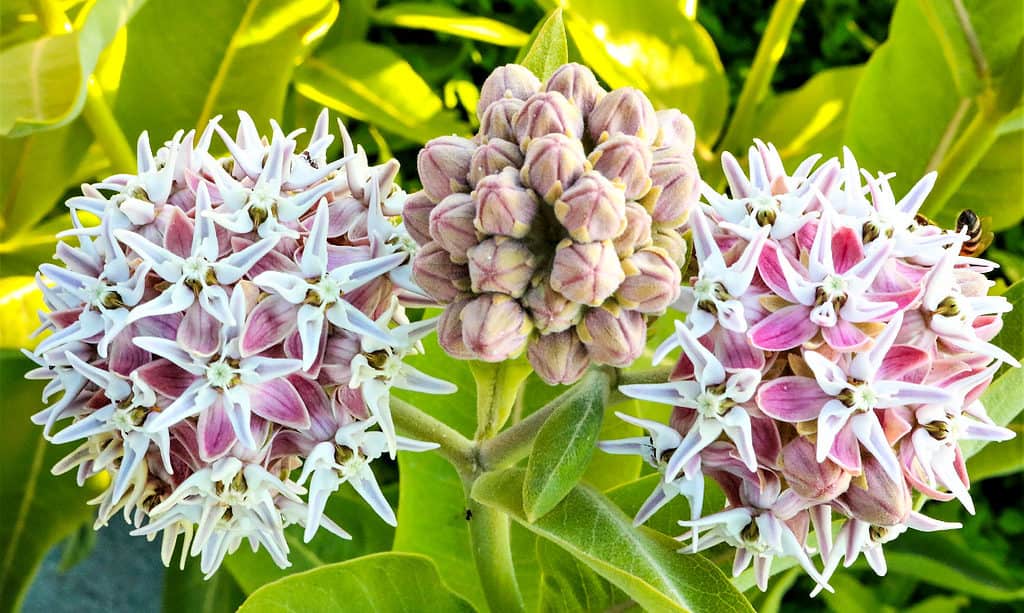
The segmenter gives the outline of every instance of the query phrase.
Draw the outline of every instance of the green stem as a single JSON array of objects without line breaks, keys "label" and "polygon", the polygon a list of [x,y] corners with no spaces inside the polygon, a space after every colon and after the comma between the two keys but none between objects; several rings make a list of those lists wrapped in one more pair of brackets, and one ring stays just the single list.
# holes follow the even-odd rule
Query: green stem
[{"label": "green stem", "polygon": [[391,414],[395,424],[398,429],[416,439],[440,444],[438,452],[454,466],[460,474],[472,474],[476,468],[476,449],[471,441],[449,426],[425,413],[418,408],[393,396],[391,402]]},{"label": "green stem", "polygon": [[[136,166],[135,152],[128,142],[105,99],[102,89],[93,76],[88,79],[85,103],[82,111],[83,117],[106,154],[112,170],[116,172],[129,172],[135,170]],[[66,34],[73,29],[63,10],[55,0],[35,0],[35,11],[46,33],[52,36]]]},{"label": "green stem", "polygon": [[947,203],[957,191],[998,137],[998,128],[1003,116],[996,108],[994,96],[990,91],[978,98],[979,109],[971,121],[956,140],[948,154],[939,164],[937,180],[921,212],[928,217],[934,217],[941,213]]},{"label": "green stem", "polygon": [[505,424],[510,416],[520,389],[531,369],[524,359],[518,359],[495,363],[475,361],[469,363],[476,382],[477,394],[477,425],[476,440],[486,440],[496,435]]},{"label": "green stem", "polygon": [[717,150],[721,151],[743,146],[752,137],[757,109],[769,91],[773,74],[785,51],[793,25],[805,0],[778,0],[773,9],[766,28],[758,46],[752,66],[742,89],[728,129]]},{"label": "green stem", "polygon": [[525,610],[524,602],[516,579],[510,539],[510,519],[506,514],[477,502],[470,497],[470,493],[474,479],[464,481],[468,509],[471,513],[469,527],[474,558],[485,596],[492,611],[496,613],[517,613]]}]

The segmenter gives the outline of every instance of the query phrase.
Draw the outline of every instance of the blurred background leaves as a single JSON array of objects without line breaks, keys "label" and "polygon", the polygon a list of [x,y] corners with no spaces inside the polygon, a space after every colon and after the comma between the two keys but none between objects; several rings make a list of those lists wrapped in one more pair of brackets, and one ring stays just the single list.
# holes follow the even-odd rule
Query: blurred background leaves
[{"label": "blurred background leaves", "polygon": [[[273,117],[287,130],[311,126],[322,105],[340,116],[373,159],[399,158],[406,190],[416,189],[415,154],[420,145],[436,135],[473,132],[479,83],[496,66],[513,61],[555,7],[568,34],[567,59],[588,64],[611,88],[630,84],[647,92],[657,107],[678,107],[695,119],[699,162],[704,179],[722,188],[719,156],[727,149],[741,155],[754,135],[775,143],[790,168],[813,151],[836,156],[847,143],[866,169],[894,171],[897,194],[930,169],[942,173],[927,214],[948,227],[965,206],[991,217],[997,240],[987,254],[1003,266],[994,276],[1000,292],[1024,275],[1024,113],[1021,109],[1023,10],[1018,0],[650,0],[641,4],[604,0],[452,0],[439,3],[360,0],[6,0],[0,7],[0,380],[4,400],[0,414],[0,610],[15,610],[46,551],[64,539],[68,564],[89,556],[81,528],[91,523],[90,487],[77,488],[71,475],[52,477],[48,469],[67,450],[46,445],[27,418],[40,408],[40,386],[20,378],[33,365],[15,350],[28,345],[41,301],[31,275],[54,252],[56,233],[72,224],[61,203],[83,183],[134,170],[134,143],[144,129],[155,144],[222,114],[222,126],[233,132],[242,107],[264,128]],[[878,580],[859,563],[835,580],[839,595],[808,601],[809,580],[793,573],[777,576],[770,592],[753,600],[760,610],[1015,610],[1024,598],[1024,513],[1020,510],[1024,448],[1018,440],[972,451],[978,514],[972,518],[954,505],[928,505],[927,513],[966,524],[957,534],[899,539],[890,548],[890,580]],[[445,461],[428,454],[405,454],[379,476],[389,497],[399,503],[400,528],[392,530],[339,491],[327,512],[357,537],[352,542],[318,537],[307,546],[291,533],[293,567],[280,571],[265,555],[239,551],[213,581],[203,582],[193,565],[165,572],[164,609],[231,611],[260,586],[299,571],[391,549],[429,557],[381,558],[376,568],[412,568],[425,590],[436,593],[435,567],[445,594],[485,608],[469,553],[462,483]],[[629,608],[628,596],[602,576],[517,524],[512,536],[525,598],[542,610]],[[630,513],[651,476],[633,460],[594,453],[583,479]],[[999,418],[1021,433],[1020,371],[1002,374],[988,395],[1002,408]],[[416,402],[467,435],[473,432],[472,416],[458,409],[458,398],[422,397]],[[466,367],[434,354],[419,367],[473,387]],[[1008,320],[999,343],[1023,354],[1020,311]],[[560,392],[529,383],[520,418]],[[606,419],[601,438],[628,436],[634,431]],[[131,579],[131,563],[97,570],[120,581]],[[652,519],[652,528],[674,534],[666,513]],[[687,514],[683,500],[672,513]],[[1010,299],[1020,305],[1019,285]]]}]

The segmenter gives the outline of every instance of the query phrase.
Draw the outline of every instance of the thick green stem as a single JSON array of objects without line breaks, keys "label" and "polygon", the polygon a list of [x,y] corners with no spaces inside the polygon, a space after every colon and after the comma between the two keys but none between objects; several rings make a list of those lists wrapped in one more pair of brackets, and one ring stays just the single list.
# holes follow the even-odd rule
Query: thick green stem
[{"label": "thick green stem", "polygon": [[391,402],[391,414],[397,428],[404,433],[419,440],[440,444],[438,452],[445,458],[462,474],[472,474],[476,467],[476,450],[473,443],[457,431],[405,401],[392,397]]},{"label": "thick green stem", "polygon": [[477,428],[476,437],[478,441],[491,438],[497,434],[505,424],[510,416],[515,404],[516,398],[524,381],[531,371],[530,366],[522,358],[496,363],[474,361],[469,363],[477,386]]},{"label": "thick green stem", "polygon": [[496,613],[517,613],[525,610],[524,602],[516,578],[510,540],[510,519],[506,514],[476,502],[470,496],[473,480],[464,482],[467,501],[467,507],[471,513],[469,527],[474,558],[485,596],[492,611]]},{"label": "thick green stem", "polygon": [[[112,170],[116,172],[129,172],[135,170],[136,166],[135,152],[128,142],[105,99],[102,89],[94,77],[90,76],[87,83],[86,98],[82,113],[87,124],[106,154]],[[64,12],[55,0],[35,0],[36,13],[47,34],[54,36],[71,32],[72,26]]]},{"label": "thick green stem", "polygon": [[767,26],[758,46],[752,66],[742,89],[728,129],[717,150],[722,151],[744,146],[753,135],[757,109],[769,91],[773,74],[786,49],[792,28],[805,0],[778,0],[773,9]]}]

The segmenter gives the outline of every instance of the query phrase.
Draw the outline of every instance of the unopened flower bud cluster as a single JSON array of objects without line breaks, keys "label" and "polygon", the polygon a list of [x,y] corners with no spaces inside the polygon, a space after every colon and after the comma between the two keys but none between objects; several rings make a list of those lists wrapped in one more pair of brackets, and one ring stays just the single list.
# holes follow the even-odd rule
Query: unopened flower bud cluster
[{"label": "unopened flower bud cluster", "polygon": [[411,235],[423,246],[413,264],[413,277],[432,298],[446,307],[438,327],[441,345],[453,356],[495,362],[517,356],[524,351],[537,373],[549,383],[572,383],[593,363],[626,366],[639,357],[645,344],[647,320],[664,312],[678,296],[685,244],[678,231],[696,200],[699,180],[693,155],[694,133],[690,119],[675,110],[656,112],[644,94],[630,87],[605,92],[589,69],[577,64],[562,65],[543,84],[524,66],[509,65],[496,69],[483,84],[477,112],[481,127],[474,139],[448,136],[431,140],[419,154],[418,168],[423,190],[408,197],[404,219]]},{"label": "unopened flower bud cluster", "polygon": [[[759,141],[749,151],[749,178],[730,154],[722,157],[731,197],[703,188],[704,201],[689,217],[697,274],[686,282],[676,306],[687,318],[676,322],[676,333],[654,353],[657,361],[678,347],[683,351],[668,383],[623,385],[625,395],[674,406],[669,424],[620,415],[648,431],[649,436],[601,443],[607,452],[642,454],[664,477],[635,518],[641,524],[677,495],[688,498],[692,517],[678,523],[692,530],[680,537],[699,551],[723,542],[736,547],[734,574],[753,564],[758,585],[765,590],[773,558],[794,557],[823,590],[840,563],[850,566],[862,553],[878,575],[887,573],[882,546],[908,529],[929,531],[958,528],[912,510],[913,491],[937,501],[956,499],[973,514],[961,440],[1008,440],[1014,432],[993,423],[979,399],[1002,364],[1019,365],[1013,357],[991,343],[1011,306],[1005,298],[987,295],[992,284],[983,276],[996,265],[970,254],[968,233],[942,230],[917,215],[936,178],[929,173],[898,201],[886,175],[863,172],[849,151],[814,168],[820,156],[810,158],[788,176],[775,149]],[[727,496],[727,508],[703,514],[704,477],[715,479]],[[837,515],[843,522],[834,541],[832,522]]]},{"label": "unopened flower bud cluster", "polygon": [[[50,312],[43,316],[45,336],[30,356],[40,366],[28,376],[48,381],[43,398],[50,405],[33,418],[55,444],[81,440],[81,445],[53,468],[56,474],[76,469],[79,482],[107,470],[113,479],[98,499],[98,528],[120,511],[138,534],[152,538],[163,532],[163,561],[168,564],[180,539],[182,556],[197,555],[207,576],[244,541],[265,548],[276,563],[287,567],[289,548],[283,529],[292,524],[304,525],[307,542],[320,526],[344,539],[350,536],[323,513],[328,496],[347,481],[388,524],[396,520],[369,467],[375,459],[400,449],[420,451],[436,446],[395,436],[388,398],[392,387],[439,393],[454,391],[450,384],[427,377],[402,361],[434,327],[434,321],[408,322],[402,305],[426,301],[410,279],[411,239],[394,220],[406,197],[394,183],[397,161],[369,168],[363,149],[354,149],[342,126],[343,159],[328,161],[326,153],[334,138],[324,111],[304,150],[274,122],[270,140],[261,137],[250,117],[242,112],[236,137],[230,137],[214,119],[201,134],[179,132],[153,155],[145,132],[138,141],[138,173],[115,175],[69,200],[77,246],[60,241],[56,256],[64,265],[42,264],[38,281]],[[224,158],[209,155],[215,133],[230,153]],[[82,211],[99,217],[98,227],[79,224]]]}]

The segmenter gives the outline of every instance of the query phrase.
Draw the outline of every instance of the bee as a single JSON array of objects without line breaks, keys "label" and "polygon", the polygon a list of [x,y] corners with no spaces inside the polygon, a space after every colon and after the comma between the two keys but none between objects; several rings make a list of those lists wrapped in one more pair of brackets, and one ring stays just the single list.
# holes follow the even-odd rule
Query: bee
[{"label": "bee", "polygon": [[990,218],[979,217],[975,212],[969,209],[964,209],[958,215],[955,228],[958,233],[966,233],[967,237],[961,247],[960,255],[965,256],[976,256],[982,253],[993,241],[994,235],[992,231],[988,229]]}]

